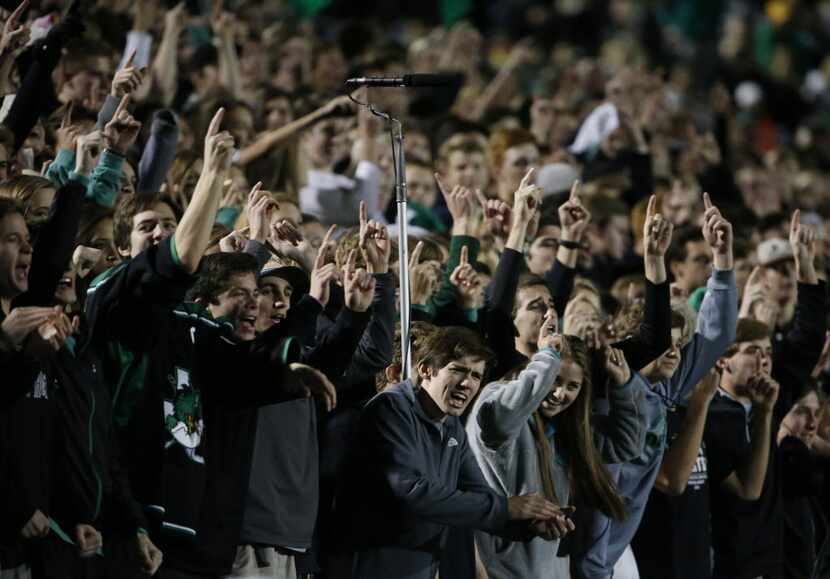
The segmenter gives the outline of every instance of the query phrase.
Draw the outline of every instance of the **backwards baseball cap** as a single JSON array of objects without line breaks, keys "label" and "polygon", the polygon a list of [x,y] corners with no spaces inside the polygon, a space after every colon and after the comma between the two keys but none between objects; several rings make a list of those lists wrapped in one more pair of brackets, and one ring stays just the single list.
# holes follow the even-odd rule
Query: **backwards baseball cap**
[{"label": "backwards baseball cap", "polygon": [[310,279],[308,274],[302,268],[295,266],[280,266],[276,267],[266,268],[261,271],[258,279],[260,282],[267,277],[277,277],[288,281],[291,285],[293,290],[291,298],[291,306],[301,297],[309,292],[310,288]]},{"label": "backwards baseball cap", "polygon": [[760,265],[765,266],[778,262],[794,258],[793,253],[788,241],[781,239],[770,239],[763,242],[759,245],[757,250],[758,256],[758,261]]}]

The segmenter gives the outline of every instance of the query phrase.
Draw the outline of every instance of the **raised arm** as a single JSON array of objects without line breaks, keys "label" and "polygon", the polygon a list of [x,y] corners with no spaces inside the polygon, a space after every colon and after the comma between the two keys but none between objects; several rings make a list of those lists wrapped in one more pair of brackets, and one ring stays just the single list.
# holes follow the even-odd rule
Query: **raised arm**
[{"label": "raised arm", "polygon": [[578,180],[573,183],[568,201],[558,208],[561,230],[561,235],[554,265],[545,275],[558,316],[563,319],[566,306],[572,292],[579,252],[585,230],[590,222],[591,216],[589,212],[582,203],[580,193],[580,183]]},{"label": "raised arm", "polygon": [[612,383],[609,393],[610,410],[608,415],[594,415],[593,435],[595,444],[605,463],[617,463],[626,462],[640,456],[644,448],[646,430],[644,422],[644,414],[641,405],[644,398],[644,392],[649,386],[642,376],[630,370],[622,351],[607,347],[604,353],[605,369]]},{"label": "raised arm", "polygon": [[162,100],[167,107],[172,104],[176,94],[178,78],[178,64],[177,59],[179,39],[184,26],[185,10],[185,3],[182,1],[166,13],[163,33],[160,44],[151,68],[153,76],[161,91]]},{"label": "raised arm", "polygon": [[480,399],[477,403],[472,417],[480,429],[482,442],[492,448],[497,448],[506,442],[517,437],[530,418],[542,402],[551,392],[560,368],[561,360],[559,352],[551,346],[552,340],[549,330],[556,327],[555,314],[550,310],[540,334],[540,349],[531,359],[526,368],[520,372],[515,380],[490,384],[482,391]]},{"label": "raised arm", "polygon": [[222,10],[222,0],[215,0],[211,21],[211,25],[217,47],[220,82],[231,95],[236,98],[241,98],[242,88],[242,74],[234,36],[235,24],[233,15]]},{"label": "raised arm", "polygon": [[665,255],[670,245],[673,229],[672,224],[656,211],[656,197],[652,195],[648,203],[646,219],[644,226],[644,266],[646,278],[646,288],[644,320],[639,329],[632,337],[614,345],[624,351],[631,367],[639,371],[671,347],[671,316],[670,293],[665,264]]},{"label": "raised arm", "polygon": [[182,266],[191,273],[195,272],[208,245],[213,224],[217,213],[222,192],[222,185],[229,171],[234,140],[228,132],[219,130],[224,114],[224,109],[220,108],[212,119],[206,136],[204,148],[204,167],[194,191],[192,199],[175,232],[175,249]]},{"label": "raised arm", "polygon": [[773,411],[779,392],[779,386],[777,382],[767,375],[760,375],[748,385],[749,394],[753,404],[753,412],[751,420],[751,443],[749,456],[745,462],[729,475],[722,483],[724,489],[744,500],[757,500],[761,495],[766,477],[769,460],[769,455],[772,444],[772,425]]},{"label": "raised arm", "polygon": [[671,496],[678,496],[683,494],[698,457],[710,403],[717,389],[719,378],[718,374],[713,371],[699,383],[689,400],[681,429],[677,436],[671,443],[663,458],[654,486],[660,491]]},{"label": "raised arm", "polygon": [[707,284],[707,289],[698,317],[696,330],[690,343],[683,348],[680,365],[669,381],[668,391],[664,394],[678,401],[706,375],[735,339],[737,325],[738,305],[738,292],[732,267],[732,230],[731,225],[710,202],[705,194],[707,208],[704,217],[704,237],[715,255],[715,268]]},{"label": "raised arm", "polygon": [[236,162],[239,165],[245,166],[266,154],[273,149],[287,142],[313,123],[329,114],[339,107],[350,103],[347,96],[339,96],[317,109],[293,121],[282,127],[268,131],[258,136],[254,142],[242,149]]}]

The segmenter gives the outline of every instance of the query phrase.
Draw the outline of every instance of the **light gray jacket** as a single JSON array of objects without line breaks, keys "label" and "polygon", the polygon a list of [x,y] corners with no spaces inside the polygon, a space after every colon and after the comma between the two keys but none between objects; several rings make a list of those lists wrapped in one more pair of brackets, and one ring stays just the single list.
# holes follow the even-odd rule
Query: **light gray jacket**
[{"label": "light gray jacket", "polygon": [[[535,354],[515,381],[491,383],[484,388],[474,406],[466,426],[469,444],[489,485],[500,494],[508,497],[533,492],[543,493],[542,480],[530,419],[550,390],[559,372],[561,362],[558,354],[550,349],[543,349]],[[478,532],[476,540],[481,558],[491,579],[514,578],[569,578],[568,558],[557,557],[558,542],[535,538],[528,542],[512,542],[500,537]],[[604,456],[636,455],[641,451],[644,431],[631,385],[642,377],[634,373],[628,384],[611,390],[611,413],[608,424],[595,429],[595,442]],[[566,465],[556,461],[551,467],[560,504],[570,504],[570,486]],[[557,454],[557,445],[554,437],[553,452]]]}]

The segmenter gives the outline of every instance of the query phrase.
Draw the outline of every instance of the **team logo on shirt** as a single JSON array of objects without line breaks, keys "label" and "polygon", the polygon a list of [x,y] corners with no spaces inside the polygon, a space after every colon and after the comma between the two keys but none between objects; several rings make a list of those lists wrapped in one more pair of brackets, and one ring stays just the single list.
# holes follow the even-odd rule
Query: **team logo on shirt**
[{"label": "team logo on shirt", "polygon": [[450,437],[448,441],[447,446],[449,448],[456,446],[458,446],[458,442],[454,437]]},{"label": "team logo on shirt", "polygon": [[173,439],[167,443],[166,449],[178,442],[184,450],[189,459],[200,464],[204,464],[204,459],[198,452],[204,430],[202,415],[200,392],[192,387],[190,380],[190,373],[186,370],[176,367],[176,377],[168,376],[173,388],[173,398],[164,400],[165,425]]},{"label": "team logo on shirt", "polygon": [[41,371],[36,378],[31,392],[27,394],[27,398],[40,399],[48,399],[48,383],[46,375]]}]

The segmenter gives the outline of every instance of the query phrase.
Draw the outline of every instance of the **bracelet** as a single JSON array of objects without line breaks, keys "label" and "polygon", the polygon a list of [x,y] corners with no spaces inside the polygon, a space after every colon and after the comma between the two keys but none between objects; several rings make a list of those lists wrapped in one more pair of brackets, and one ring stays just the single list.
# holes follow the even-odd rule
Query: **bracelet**
[{"label": "bracelet", "polygon": [[572,241],[560,239],[558,242],[561,247],[568,249],[575,250],[582,249],[583,247],[581,243],[576,241]]}]

